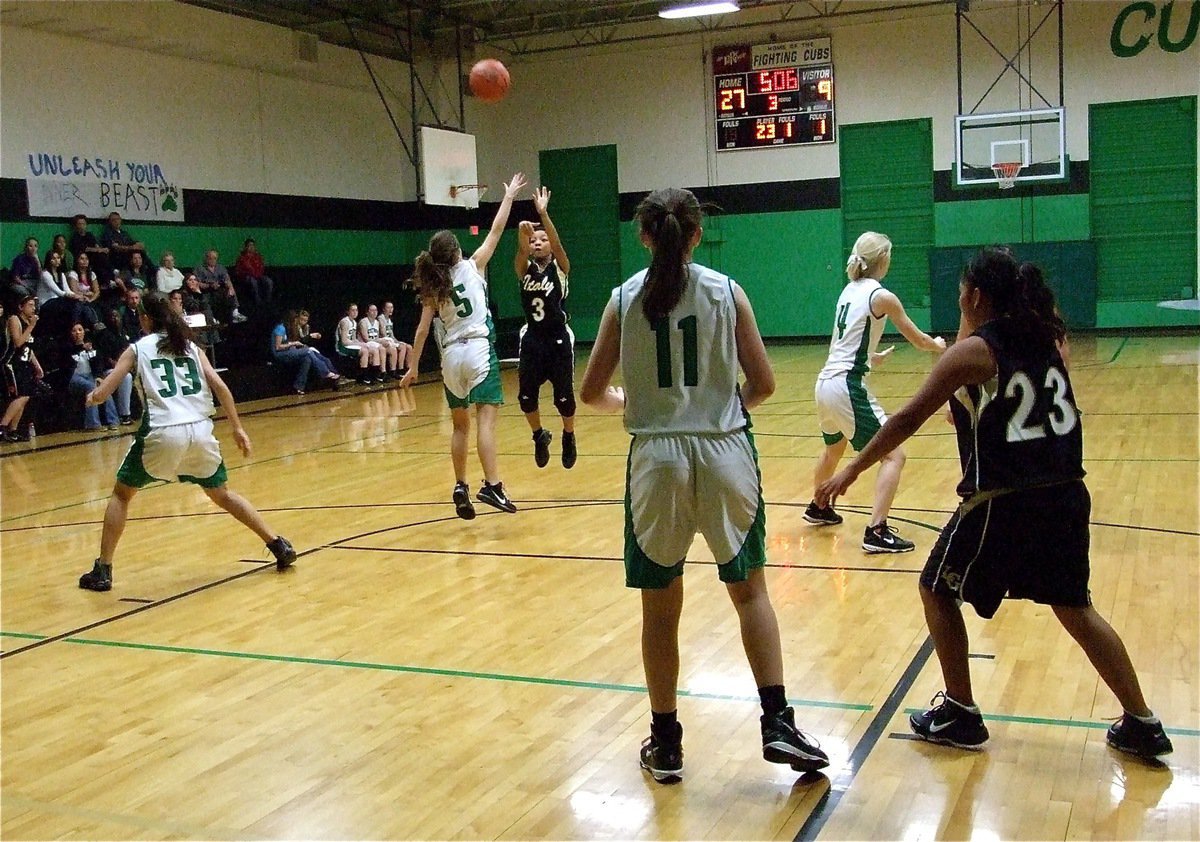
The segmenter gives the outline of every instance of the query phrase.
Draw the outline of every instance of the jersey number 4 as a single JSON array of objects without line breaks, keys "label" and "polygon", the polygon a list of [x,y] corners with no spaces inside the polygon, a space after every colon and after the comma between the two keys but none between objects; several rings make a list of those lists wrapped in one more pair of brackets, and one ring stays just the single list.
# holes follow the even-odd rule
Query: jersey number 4
[{"label": "jersey number 4", "polygon": [[[157,358],[150,360],[150,366],[159,376],[162,385],[157,391],[162,398],[169,398],[179,394],[186,396],[195,395],[201,391],[203,383],[200,371],[192,358],[184,356],[171,359]],[[182,390],[180,390],[176,371],[179,369],[183,384]]]},{"label": "jersey number 4", "polygon": [[[693,315],[679,320],[675,326],[683,333],[683,386],[688,387],[698,386],[698,358],[697,317]],[[673,378],[670,337],[671,327],[668,319],[660,318],[652,324],[656,335],[656,350],[658,386],[662,388],[670,388],[673,384]]]},{"label": "jersey number 4", "polygon": [[1051,393],[1051,405],[1045,422],[1030,424],[1029,420],[1035,409],[1037,401],[1037,389],[1027,374],[1017,370],[1010,379],[1005,389],[1005,398],[1019,398],[1018,406],[1007,424],[1006,438],[1008,442],[1030,441],[1047,437],[1046,422],[1054,435],[1061,436],[1070,432],[1077,425],[1077,411],[1066,398],[1067,384],[1066,378],[1058,368],[1052,366],[1047,370],[1044,387]]}]

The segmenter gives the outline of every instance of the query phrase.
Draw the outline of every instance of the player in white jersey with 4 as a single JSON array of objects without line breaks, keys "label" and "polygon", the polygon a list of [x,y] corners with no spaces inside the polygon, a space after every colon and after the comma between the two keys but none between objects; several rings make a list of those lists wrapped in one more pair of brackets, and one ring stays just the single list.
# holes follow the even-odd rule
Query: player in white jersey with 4
[{"label": "player in white jersey with 4", "polygon": [[112,561],[127,519],[129,504],[139,489],[152,482],[177,480],[199,485],[211,500],[256,533],[276,559],[277,570],[287,569],[297,556],[290,542],[270,529],[253,505],[226,487],[226,471],[218,443],[213,434],[213,395],[218,399],[232,426],[235,440],[244,455],[249,455],[251,444],[239,418],[232,394],[191,338],[191,330],[162,294],[154,293],[142,298],[141,325],[149,334],[126,348],[113,369],[87,397],[88,405],[101,405],[116,389],[126,375],[132,372],[145,408],[142,423],[117,474],[117,480],[105,514],[100,553],[91,571],[80,577],[79,587],[104,592],[112,588]]},{"label": "player in white jersey with 4", "polygon": [[[682,732],[676,702],[679,667],[678,629],[683,599],[683,560],[698,531],[704,536],[739,616],[743,643],[762,702],[762,750],[764,758],[805,772],[825,767],[829,760],[814,741],[795,728],[793,709],[787,705],[779,630],[765,581],[765,510],[748,412],[774,392],[774,377],[747,295],[728,277],[690,261],[702,234],[700,206],[691,192],[671,187],[651,193],[636,209],[641,238],[652,254],[650,266],[616,289],[605,311],[580,392],[581,400],[599,409],[624,412],[625,427],[633,435],[627,468],[625,565],[627,586],[642,590],[642,653],[652,712],[651,735],[642,745],[639,762],[660,783],[674,783],[682,778]],[[608,385],[619,364],[625,390]],[[737,380],[739,365],[746,377],[740,391]]]},{"label": "player in white jersey with 4", "polygon": [[[848,443],[860,452],[888,418],[866,384],[867,375],[893,351],[892,347],[878,352],[878,344],[889,316],[902,335],[920,350],[942,352],[947,347],[944,339],[923,333],[908,317],[899,298],[880,283],[890,268],[892,243],[885,235],[868,231],[858,238],[846,264],[849,281],[838,300],[828,358],[819,375],[815,391],[817,414],[825,446],[814,473],[814,488],[832,477]],[[895,553],[912,551],[915,544],[897,535],[886,522],[895,495],[906,456],[899,447],[883,457],[875,488],[875,496],[869,523],[864,532],[862,547],[867,553]],[[806,521],[820,525],[838,525],[844,520],[831,506],[821,507],[811,501],[804,514]]]},{"label": "player in white jersey with 4", "polygon": [[[516,195],[527,185],[524,176],[518,172],[505,187],[505,194],[485,240],[469,258],[464,258],[457,237],[448,230],[439,231],[430,239],[429,248],[416,257],[412,279],[423,308],[415,334],[411,359],[419,361],[435,315],[438,319],[437,337],[441,350],[444,387],[453,422],[451,453],[456,482],[452,495],[458,517],[469,520],[475,517],[466,476],[467,443],[470,430],[469,405],[475,404],[477,415],[477,451],[486,477],[475,499],[511,514],[517,509],[507,496],[499,476],[495,436],[498,408],[503,402],[499,363],[495,349],[495,333],[487,303],[487,283],[483,274],[499,242]],[[401,388],[413,384],[419,364],[414,362],[400,381]]]}]

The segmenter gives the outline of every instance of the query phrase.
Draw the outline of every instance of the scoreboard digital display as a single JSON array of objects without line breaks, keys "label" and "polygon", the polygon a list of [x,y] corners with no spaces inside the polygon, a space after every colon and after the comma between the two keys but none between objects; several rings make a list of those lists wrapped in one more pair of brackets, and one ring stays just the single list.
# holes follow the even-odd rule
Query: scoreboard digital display
[{"label": "scoreboard digital display", "polygon": [[714,48],[713,71],[717,151],[833,142],[835,138],[835,114],[831,38],[751,46],[737,45]]}]

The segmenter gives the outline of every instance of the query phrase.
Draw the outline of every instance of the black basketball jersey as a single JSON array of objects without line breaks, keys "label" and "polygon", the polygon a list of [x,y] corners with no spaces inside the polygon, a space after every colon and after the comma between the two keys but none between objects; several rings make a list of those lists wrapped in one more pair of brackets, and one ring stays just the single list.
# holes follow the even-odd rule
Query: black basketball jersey
[{"label": "black basketball jersey", "polygon": [[1016,332],[1008,319],[997,319],[987,323],[974,333],[988,343],[997,365],[997,375],[985,383],[961,388],[955,396],[965,412],[953,407],[963,475],[957,491],[964,497],[978,491],[1021,489],[1069,481],[1083,478],[1081,420],[1066,368],[1056,347],[1047,352]]},{"label": "black basketball jersey", "polygon": [[543,270],[532,258],[521,281],[521,301],[529,330],[544,334],[560,334],[569,319],[563,305],[568,292],[566,274],[560,275],[556,261],[552,257]]}]

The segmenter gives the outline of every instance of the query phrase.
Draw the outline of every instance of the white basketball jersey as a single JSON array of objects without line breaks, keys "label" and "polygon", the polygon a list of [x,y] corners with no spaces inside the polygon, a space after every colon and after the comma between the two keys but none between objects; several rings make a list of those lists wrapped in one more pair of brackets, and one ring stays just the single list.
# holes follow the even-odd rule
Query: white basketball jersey
[{"label": "white basketball jersey", "polygon": [[360,330],[365,333],[368,341],[377,341],[381,335],[380,328],[378,319],[374,321],[364,317],[360,322]]},{"label": "white basketball jersey", "polygon": [[634,434],[665,433],[711,434],[732,432],[746,427],[747,419],[738,394],[738,363],[735,333],[737,316],[731,278],[695,263],[688,265],[688,280],[679,303],[668,316],[651,326],[642,308],[646,270],[641,271],[613,291],[613,300],[620,318],[621,333],[620,360],[626,399],[624,418],[626,430]]},{"label": "white basketball jersey", "polygon": [[883,286],[874,279],[864,278],[848,283],[839,297],[835,313],[835,321],[827,361],[817,378],[821,380],[852,373],[865,376],[870,370],[870,354],[876,350],[886,322],[886,316],[878,317],[871,314],[871,299]]},{"label": "white basketball jersey", "polygon": [[136,381],[139,385],[151,429],[197,422],[208,418],[214,413],[213,396],[204,374],[200,356],[201,352],[193,342],[188,342],[185,354],[176,356],[167,348],[161,351],[158,346],[163,339],[162,334],[151,334],[131,344],[136,356]]},{"label": "white basketball jersey", "polygon": [[487,338],[491,333],[491,321],[487,303],[487,284],[471,259],[462,259],[450,269],[452,285],[451,297],[439,307],[440,328],[438,332],[439,343],[443,346],[455,342],[476,338]]}]

